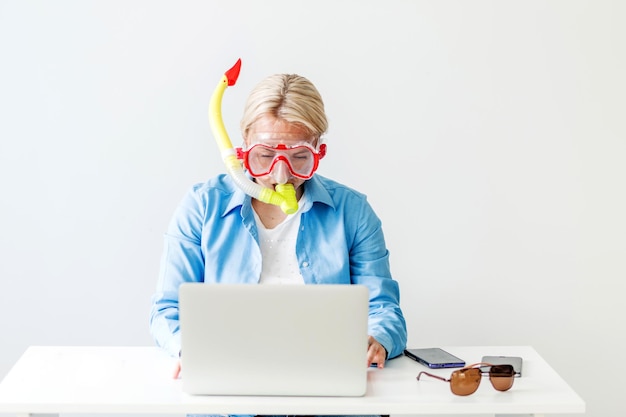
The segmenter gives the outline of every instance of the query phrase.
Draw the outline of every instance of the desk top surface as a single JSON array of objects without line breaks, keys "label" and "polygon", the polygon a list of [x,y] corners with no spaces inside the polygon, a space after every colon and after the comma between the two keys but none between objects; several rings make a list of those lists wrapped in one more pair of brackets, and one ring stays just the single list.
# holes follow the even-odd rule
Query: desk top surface
[{"label": "desk top surface", "polygon": [[[171,378],[175,360],[155,347],[34,346],[29,347],[0,384],[0,413],[149,413],[162,414],[181,413],[302,415],[327,414],[518,414],[585,413],[585,403],[531,346],[518,346],[442,347],[469,363],[479,362],[483,355],[521,356],[524,360],[522,377],[516,378],[513,388],[506,392],[497,392],[485,378],[475,394],[465,397],[454,396],[450,391],[448,384],[433,378],[416,380],[417,373],[427,368],[406,357],[398,357],[387,362],[384,369],[369,368],[367,393],[362,397],[282,397],[260,396],[190,396],[181,391],[181,381]],[[448,378],[453,369],[429,370]]]}]

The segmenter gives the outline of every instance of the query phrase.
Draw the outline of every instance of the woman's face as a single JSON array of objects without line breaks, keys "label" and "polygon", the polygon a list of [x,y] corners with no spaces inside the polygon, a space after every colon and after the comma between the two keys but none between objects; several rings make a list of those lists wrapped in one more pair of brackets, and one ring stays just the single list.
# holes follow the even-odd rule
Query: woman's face
[{"label": "woman's face", "polygon": [[[246,148],[256,144],[261,144],[270,146],[274,146],[282,144],[288,147],[298,144],[307,143],[312,146],[315,146],[315,138],[305,129],[298,125],[289,123],[269,115],[266,115],[257,120],[248,130],[247,136],[244,139]],[[275,190],[275,186],[279,184],[290,183],[295,187],[298,197],[302,194],[299,189],[306,180],[296,177],[292,175],[285,161],[278,160],[269,174],[258,177],[256,177],[256,182],[265,187]]]}]

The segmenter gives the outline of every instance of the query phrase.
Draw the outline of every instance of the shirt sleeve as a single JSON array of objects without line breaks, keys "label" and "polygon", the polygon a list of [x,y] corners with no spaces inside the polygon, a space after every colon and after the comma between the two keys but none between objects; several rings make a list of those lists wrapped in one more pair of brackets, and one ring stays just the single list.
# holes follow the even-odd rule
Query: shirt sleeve
[{"label": "shirt sleeve", "polygon": [[350,249],[350,269],[352,283],[366,285],[370,292],[368,330],[370,335],[385,347],[388,353],[388,359],[401,355],[406,346],[407,336],[406,323],[400,305],[399,283],[391,277],[389,261],[389,253],[386,247],[381,222],[367,201],[363,200],[360,210],[360,215],[356,217],[355,236]]},{"label": "shirt sleeve", "polygon": [[200,200],[192,189],[185,197],[174,213],[164,237],[164,244],[160,267],[160,272],[156,291],[152,297],[150,317],[150,332],[157,345],[161,347],[173,356],[178,356],[180,351],[180,328],[179,323],[178,292],[179,286],[185,282],[202,282],[204,278],[204,262],[201,247],[202,219],[204,210]]}]

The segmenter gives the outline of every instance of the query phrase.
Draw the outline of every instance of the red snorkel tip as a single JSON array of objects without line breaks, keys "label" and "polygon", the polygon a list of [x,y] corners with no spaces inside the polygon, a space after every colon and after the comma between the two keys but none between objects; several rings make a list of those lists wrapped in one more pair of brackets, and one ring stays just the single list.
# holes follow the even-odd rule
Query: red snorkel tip
[{"label": "red snorkel tip", "polygon": [[225,72],[225,76],[227,77],[228,82],[228,86],[232,86],[235,85],[239,75],[241,66],[241,59],[238,59],[234,66]]}]

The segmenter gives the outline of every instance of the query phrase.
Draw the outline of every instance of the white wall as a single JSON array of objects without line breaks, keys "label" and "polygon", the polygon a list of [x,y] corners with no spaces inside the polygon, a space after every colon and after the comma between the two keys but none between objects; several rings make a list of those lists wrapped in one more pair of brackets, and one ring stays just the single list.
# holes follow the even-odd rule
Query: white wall
[{"label": "white wall", "polygon": [[619,1],[355,1],[68,1],[0,0],[0,305],[2,309],[0,376],[5,375],[27,346],[53,344],[152,345],[148,332],[149,299],[155,285],[164,230],[172,211],[189,186],[224,170],[206,116],[209,97],[223,72],[241,56],[243,65],[239,82],[224,95],[224,114],[233,142],[239,143],[238,122],[246,93],[263,76],[277,72],[297,72],[315,81],[325,98],[331,126],[328,136],[329,154],[319,171],[367,193],[384,223],[394,273],[401,287],[411,346],[532,344],[586,401],[589,417],[624,415],[620,374],[625,373],[624,294],[626,271],[626,128],[624,123],[626,88],[626,5]]}]

